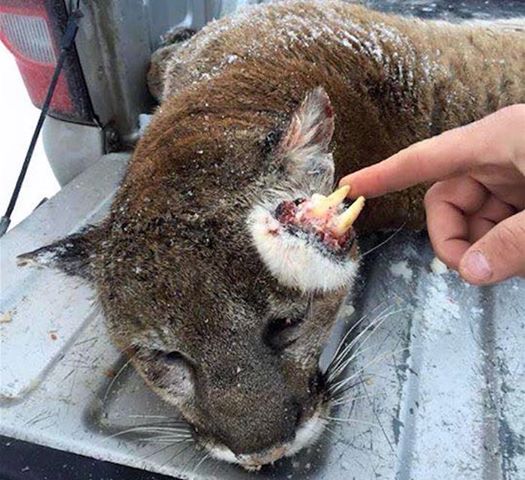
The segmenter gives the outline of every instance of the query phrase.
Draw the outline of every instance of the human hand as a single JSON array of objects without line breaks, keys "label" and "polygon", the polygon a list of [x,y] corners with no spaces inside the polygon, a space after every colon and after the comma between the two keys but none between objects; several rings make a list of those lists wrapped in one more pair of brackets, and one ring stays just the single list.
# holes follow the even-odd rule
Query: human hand
[{"label": "human hand", "polygon": [[525,276],[525,104],[518,104],[500,110],[478,121],[415,144],[379,163],[344,177],[339,184],[351,186],[351,196],[376,197],[389,192],[398,191],[423,182],[435,182],[426,194],[424,202],[426,211],[428,232],[436,255],[451,268],[456,269],[467,282],[480,285],[495,283],[514,276]]}]

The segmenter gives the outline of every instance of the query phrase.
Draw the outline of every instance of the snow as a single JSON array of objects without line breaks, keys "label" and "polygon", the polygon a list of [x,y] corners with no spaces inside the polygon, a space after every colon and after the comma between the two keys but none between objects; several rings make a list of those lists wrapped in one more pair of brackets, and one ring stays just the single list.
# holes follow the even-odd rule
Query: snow
[{"label": "snow", "polygon": [[[317,2],[318,12],[307,19],[293,11],[293,0],[287,4],[290,8],[278,19],[273,18],[262,5],[251,5],[237,11],[234,16],[210,23],[202,29],[190,44],[182,49],[176,63],[191,64],[200,58],[198,65],[190,75],[192,84],[209,81],[234,62],[244,62],[257,57],[266,57],[273,52],[287,50],[305,50],[319,42],[323,44],[335,43],[366,57],[384,68],[393,81],[397,81],[403,84],[405,90],[410,91],[417,88],[414,70],[421,70],[424,75],[421,81],[430,81],[433,76],[441,73],[441,67],[431,58],[431,54],[424,56],[418,54],[410,39],[405,36],[393,26],[380,22],[363,25],[342,17],[337,8],[340,4],[329,2]],[[237,45],[235,52],[228,52],[220,62],[210,66],[207,60],[207,52],[211,52],[228,34],[244,27],[249,27],[252,31],[267,30],[267,36],[248,36],[246,43],[241,46]]]},{"label": "snow", "polygon": [[460,307],[453,299],[453,292],[450,291],[444,276],[438,275],[434,275],[432,284],[428,287],[427,295],[424,306],[422,310],[424,312],[423,317],[429,328],[428,332],[445,333],[449,333],[452,329],[454,323],[460,320]]},{"label": "snow", "polygon": [[435,256],[430,265],[431,271],[435,274],[441,275],[447,272],[448,270],[447,266],[438,258],[436,257]]},{"label": "snow", "polygon": [[149,114],[139,114],[139,135],[142,136],[151,122],[153,115]]},{"label": "snow", "polygon": [[411,281],[413,276],[413,270],[408,266],[408,262],[405,260],[403,260],[398,262],[391,264],[390,269],[391,272],[394,276],[403,278],[407,282]]},{"label": "snow", "polygon": [[[4,214],[14,187],[40,112],[31,103],[13,57],[9,51],[0,42],[0,110],[2,114],[0,118],[1,145],[0,156],[0,214]],[[41,139],[39,139],[18,200],[12,216],[11,228],[31,213],[44,197],[51,197],[59,190],[59,186],[47,161],[43,148]]]}]

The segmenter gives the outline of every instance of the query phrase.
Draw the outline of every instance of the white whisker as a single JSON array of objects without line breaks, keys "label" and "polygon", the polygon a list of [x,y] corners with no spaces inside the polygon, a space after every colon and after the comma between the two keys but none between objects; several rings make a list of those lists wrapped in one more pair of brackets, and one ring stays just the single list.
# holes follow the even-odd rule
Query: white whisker
[{"label": "white whisker", "polygon": [[128,418],[137,418],[141,419],[150,418],[163,419],[167,419],[171,418],[169,416],[161,415],[147,415],[139,414],[135,414],[133,415],[128,415]]},{"label": "white whisker", "polygon": [[117,380],[126,368],[130,363],[131,362],[134,355],[130,357],[118,371],[111,381],[106,390],[102,401],[103,405],[105,405],[110,392],[113,386]]},{"label": "white whisker", "polygon": [[362,373],[364,369],[368,368],[370,366],[391,355],[395,355],[398,353],[408,350],[408,348],[404,348],[394,351],[385,353],[375,358],[351,375],[340,381],[332,385],[332,386],[327,390],[333,394],[340,390],[342,388],[358,375]]},{"label": "white whisker", "polygon": [[385,320],[398,313],[405,309],[401,309],[392,311],[394,307],[392,306],[384,310],[382,314],[377,317],[359,333],[359,335],[350,342],[350,344],[345,347],[345,353],[342,353],[341,356],[346,355],[346,352],[351,348],[359,341],[361,337],[367,333],[371,334],[366,338],[368,338],[383,324]]},{"label": "white whisker", "polygon": [[142,437],[134,440],[139,441],[150,443],[163,444],[173,444],[171,445],[193,442],[193,439],[181,438],[183,439],[175,438],[170,438]]},{"label": "white whisker", "polygon": [[206,459],[210,457],[210,453],[206,453],[193,469],[193,473],[197,473],[196,472],[200,466]]},{"label": "white whisker", "polygon": [[407,309],[398,309],[384,314],[369,325],[354,339],[347,346],[341,354],[340,359],[334,364],[333,369],[328,376],[329,381],[335,378],[347,367],[353,356],[346,358],[348,354],[362,336],[368,333],[368,336],[363,340],[362,345],[364,345],[385,321],[392,316]]},{"label": "white whisker", "polygon": [[[374,327],[383,317],[385,315],[389,313],[388,310],[392,310],[393,306],[385,307],[385,310],[368,325],[363,331],[366,331]],[[340,352],[337,359],[334,363],[333,368],[337,365],[346,354],[348,350],[354,343],[354,341],[363,333],[362,331],[356,339],[355,339]],[[345,336],[345,337],[341,343],[341,346],[345,342],[349,334],[367,318],[367,315],[364,315],[350,330]]]},{"label": "white whisker", "polygon": [[334,399],[330,404],[334,407],[342,405],[346,405],[354,401],[373,398],[380,396],[384,394],[384,392],[378,392],[377,394],[371,395],[361,395],[357,396],[351,395],[341,395],[341,397],[337,398]]},{"label": "white whisker", "polygon": [[130,433],[155,434],[176,436],[182,438],[191,438],[192,436],[189,429],[184,429],[169,427],[142,426],[141,426],[137,427],[134,427],[123,430],[109,436],[106,438],[112,438],[124,435]]},{"label": "white whisker", "polygon": [[388,237],[382,242],[368,250],[362,254],[361,253],[361,258],[362,258],[379,248],[386,244],[387,243],[393,238],[405,227],[406,223],[405,221],[403,224]]},{"label": "white whisker", "polygon": [[[351,326],[344,336],[340,341],[327,369],[329,371],[332,366],[337,359],[342,348],[346,341],[348,337],[368,316],[368,314],[365,314]],[[373,310],[369,313],[373,314],[374,310],[383,304],[381,304],[373,308]],[[391,307],[386,307],[385,311],[386,310]]]},{"label": "white whisker", "polygon": [[[353,361],[366,352],[378,346],[374,345],[370,345],[369,347],[363,348],[364,345],[368,342],[372,335],[376,332],[380,325],[378,325],[371,330],[368,336],[364,338],[361,344],[357,350],[350,355],[351,349],[344,355],[348,358],[343,358],[329,375],[328,380],[333,380],[339,376],[349,365]],[[391,316],[404,310],[400,308],[400,310],[392,312],[384,317],[383,321],[387,319]],[[351,345],[352,347],[355,345]]]},{"label": "white whisker", "polygon": [[352,423],[375,427],[379,429],[379,425],[375,423],[371,422],[363,421],[355,419],[349,418],[345,418],[326,416],[327,417],[322,417],[333,422],[348,423]]}]

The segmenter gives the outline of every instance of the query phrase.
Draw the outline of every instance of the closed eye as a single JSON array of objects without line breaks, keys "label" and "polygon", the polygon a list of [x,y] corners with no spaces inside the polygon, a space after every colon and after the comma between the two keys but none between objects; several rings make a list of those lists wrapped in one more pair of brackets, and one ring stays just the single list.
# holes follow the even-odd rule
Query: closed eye
[{"label": "closed eye", "polygon": [[179,361],[184,360],[184,359],[183,355],[179,352],[176,351],[172,351],[164,354],[164,359],[169,363],[174,363]]},{"label": "closed eye", "polygon": [[159,350],[154,352],[155,359],[161,361],[166,364],[171,365],[179,364],[182,362],[187,363],[187,358],[181,353],[177,351],[171,351],[167,352]]},{"label": "closed eye", "polygon": [[280,351],[285,349],[294,343],[299,337],[297,326],[302,323],[303,317],[277,317],[271,319],[268,323],[264,332],[263,337],[264,342],[274,350]]}]

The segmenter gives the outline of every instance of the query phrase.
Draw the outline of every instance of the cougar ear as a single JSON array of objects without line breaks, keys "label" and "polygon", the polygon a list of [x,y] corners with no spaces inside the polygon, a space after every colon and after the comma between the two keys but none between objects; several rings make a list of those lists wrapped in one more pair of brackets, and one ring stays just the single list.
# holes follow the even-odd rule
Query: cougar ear
[{"label": "cougar ear", "polygon": [[92,262],[96,255],[97,247],[101,232],[100,228],[91,226],[57,241],[49,245],[41,247],[33,251],[17,256],[17,262],[18,266],[23,266],[46,267],[58,269],[69,275],[82,277],[87,280],[93,280],[93,267]]},{"label": "cougar ear", "polygon": [[329,183],[328,189],[331,189],[333,183],[334,167],[332,156],[329,150],[329,146],[334,132],[334,111],[327,93],[322,87],[318,87],[308,93],[298,108],[292,115],[290,122],[281,139],[278,151],[281,156],[285,173],[290,180],[300,183],[315,184],[311,186],[318,192],[325,187],[325,183]]}]

